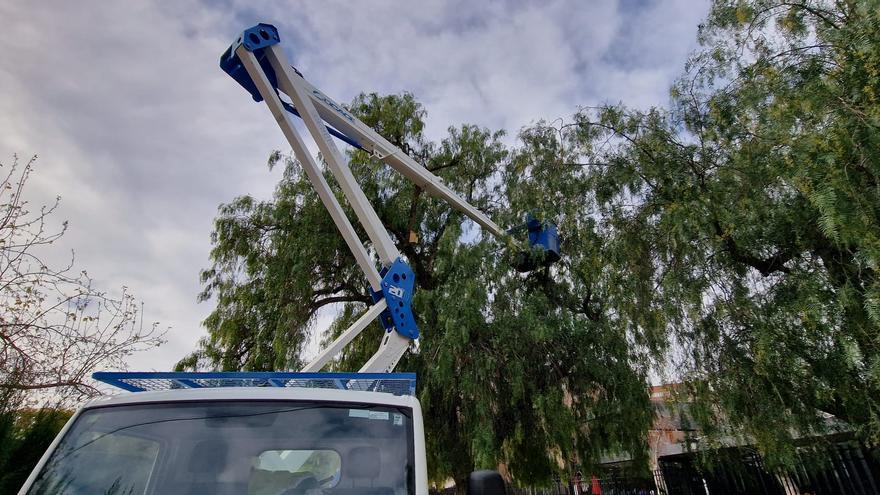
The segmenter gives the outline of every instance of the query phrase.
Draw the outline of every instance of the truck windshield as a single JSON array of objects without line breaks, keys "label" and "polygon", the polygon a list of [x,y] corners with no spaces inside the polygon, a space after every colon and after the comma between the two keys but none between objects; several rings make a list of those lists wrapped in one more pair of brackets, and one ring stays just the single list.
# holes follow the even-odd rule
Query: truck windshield
[{"label": "truck windshield", "polygon": [[151,494],[207,495],[290,495],[351,494],[412,495],[414,491],[412,410],[365,404],[338,404],[295,402],[248,402],[231,401],[151,404],[96,408],[83,411],[65,435],[28,492],[35,495],[128,495]]}]

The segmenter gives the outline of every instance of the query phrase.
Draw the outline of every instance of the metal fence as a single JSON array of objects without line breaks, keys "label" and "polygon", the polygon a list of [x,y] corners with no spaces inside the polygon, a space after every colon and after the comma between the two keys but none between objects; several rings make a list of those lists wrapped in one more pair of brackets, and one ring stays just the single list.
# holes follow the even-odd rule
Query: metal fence
[{"label": "metal fence", "polygon": [[[620,476],[616,473],[611,473],[597,480],[602,494],[607,495],[650,495],[652,489],[657,495],[653,480],[649,478],[644,478]],[[512,485],[506,485],[506,495],[592,495],[592,480],[588,478],[579,483],[558,481],[548,486],[542,487],[523,487]],[[429,490],[430,495],[455,495],[455,487],[439,490]]]},{"label": "metal fence", "polygon": [[840,494],[871,495],[880,493],[880,449],[851,444],[842,444],[821,452],[805,451],[800,454],[796,463],[792,468],[784,470],[770,470],[753,451],[742,449],[726,453],[724,461],[711,470],[699,469],[692,455],[677,456],[673,459],[660,459],[660,468],[653,473],[659,495],[743,495],[748,494],[771,495],[835,495]]},{"label": "metal fence", "polygon": [[[700,468],[694,454],[683,454],[678,456],[661,458],[652,479],[625,475],[623,471],[607,470],[597,480],[602,495],[840,495],[880,495],[880,447],[870,448],[852,443],[844,443],[819,451],[805,450],[800,453],[796,465],[787,470],[770,470],[753,450],[742,448],[719,452],[716,467],[710,470]],[[557,482],[545,487],[507,487],[507,495],[589,495],[593,493],[591,477],[583,477],[580,483]],[[443,491],[432,492],[433,495],[455,495],[454,487]]]},{"label": "metal fence", "polygon": [[[610,475],[597,480],[602,495],[644,495],[657,494],[653,480],[644,478],[635,478]],[[580,483],[573,483],[557,482],[545,487],[522,487],[510,485],[506,487],[507,495],[592,495],[592,480],[588,479]],[[444,490],[432,490],[430,495],[455,495],[455,488],[448,488]]]},{"label": "metal fence", "polygon": [[572,495],[572,487],[566,484],[556,483],[548,487],[525,487],[507,486],[507,495]]}]

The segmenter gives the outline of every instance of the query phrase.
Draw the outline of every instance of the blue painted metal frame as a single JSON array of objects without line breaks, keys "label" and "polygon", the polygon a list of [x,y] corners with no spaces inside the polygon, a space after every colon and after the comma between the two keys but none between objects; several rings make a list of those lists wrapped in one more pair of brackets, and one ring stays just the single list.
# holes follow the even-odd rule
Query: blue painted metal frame
[{"label": "blue painted metal frame", "polygon": [[345,390],[363,390],[389,392],[398,395],[415,395],[416,387],[416,373],[311,373],[289,372],[94,372],[91,378],[131,392],[140,392],[150,390],[164,390],[186,388],[245,387],[287,387],[289,383],[293,382],[304,388],[331,388]]},{"label": "blue painted metal frame", "polygon": [[276,28],[268,24],[260,23],[255,26],[245,30],[227,49],[220,57],[220,67],[237,82],[248,91],[256,102],[262,101],[262,97],[236,52],[239,46],[243,46],[247,50],[253,53],[267,77],[272,87],[277,89],[277,78],[265,54],[264,48],[280,43],[280,37]]},{"label": "blue painted metal frame", "polygon": [[419,338],[420,333],[412,309],[412,300],[415,288],[415,275],[411,267],[399,257],[393,264],[381,271],[382,278],[380,291],[370,291],[374,303],[385,298],[387,305],[387,309],[380,314],[380,321],[387,332],[395,330],[402,335],[414,340]]},{"label": "blue painted metal frame", "polygon": [[[254,54],[273,89],[278,90],[277,77],[264,52],[266,47],[280,43],[280,37],[276,28],[272,24],[260,23],[243,31],[241,35],[227,49],[220,57],[219,67],[243,87],[252,97],[255,102],[259,102],[263,99],[236,52],[240,45]],[[329,133],[335,137],[358,149],[365,150],[357,141],[329,126],[325,126]],[[299,112],[290,104],[282,101],[284,108],[295,116],[300,117]]]}]

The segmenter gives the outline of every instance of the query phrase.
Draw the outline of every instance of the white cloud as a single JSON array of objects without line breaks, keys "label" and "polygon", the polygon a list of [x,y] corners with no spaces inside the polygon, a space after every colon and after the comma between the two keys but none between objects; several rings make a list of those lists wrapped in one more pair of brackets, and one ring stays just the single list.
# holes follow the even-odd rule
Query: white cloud
[{"label": "white cloud", "polygon": [[72,221],[64,246],[76,249],[79,262],[106,288],[127,285],[145,301],[148,318],[173,327],[167,346],[131,359],[135,369],[166,369],[190,350],[204,331],[198,324],[211,308],[196,304],[199,269],[207,266],[211,225],[217,205],[245,192],[268,198],[278,173],[270,174],[263,165],[270,149],[287,148],[266,109],[255,103],[216,66],[220,54],[240,30],[260,20],[277,23],[292,60],[309,80],[339,101],[347,102],[360,91],[413,91],[428,109],[430,137],[441,138],[447,126],[468,122],[514,132],[536,119],[570,115],[578,106],[621,100],[640,105],[665,103],[668,85],[681,68],[708,5],[685,0],[654,2],[553,2],[296,2],[268,4],[258,13],[250,2],[209,3],[187,2],[0,2],[0,27],[6,40],[0,70],[0,161],[7,161],[12,153],[41,155],[33,192],[39,198],[63,197],[62,216]]}]

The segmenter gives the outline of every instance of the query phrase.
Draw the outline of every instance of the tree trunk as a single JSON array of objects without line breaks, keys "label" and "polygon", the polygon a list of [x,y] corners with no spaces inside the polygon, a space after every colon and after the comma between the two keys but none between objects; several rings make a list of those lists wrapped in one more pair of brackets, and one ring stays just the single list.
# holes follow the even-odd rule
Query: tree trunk
[{"label": "tree trunk", "polygon": [[453,477],[455,484],[455,495],[466,495],[467,491],[468,480],[469,474],[463,475],[456,475]]}]

